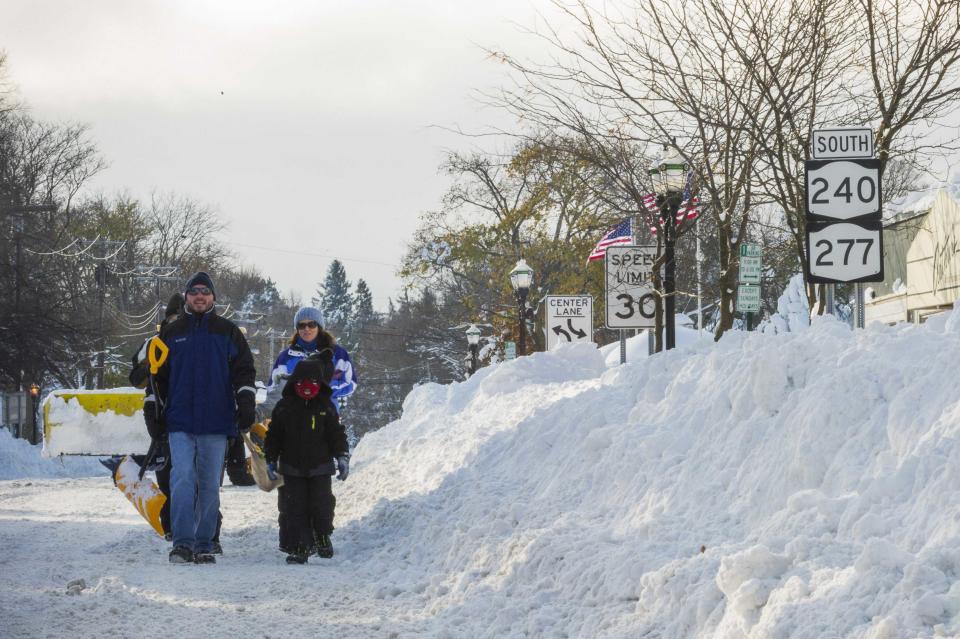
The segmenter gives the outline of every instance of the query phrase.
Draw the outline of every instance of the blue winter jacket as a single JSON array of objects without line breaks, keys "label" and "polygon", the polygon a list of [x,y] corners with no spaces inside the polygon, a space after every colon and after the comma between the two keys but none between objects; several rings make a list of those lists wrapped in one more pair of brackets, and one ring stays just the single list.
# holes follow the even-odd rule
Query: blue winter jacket
[{"label": "blue winter jacket", "polygon": [[[332,397],[335,405],[338,398],[346,397],[354,392],[358,381],[348,352],[341,346],[333,344],[334,373],[330,385],[333,391]],[[318,350],[317,340],[306,342],[297,336],[295,343],[282,351],[276,361],[271,376],[272,384],[278,384],[281,377],[289,377],[298,363],[302,360]]]},{"label": "blue winter jacket", "polygon": [[160,337],[169,349],[169,355],[155,378],[155,386],[163,408],[163,418],[168,432],[180,431],[198,435],[206,434],[237,435],[236,410],[238,403],[255,401],[255,372],[253,358],[245,338],[237,326],[211,311],[199,316],[188,312],[162,329]]}]

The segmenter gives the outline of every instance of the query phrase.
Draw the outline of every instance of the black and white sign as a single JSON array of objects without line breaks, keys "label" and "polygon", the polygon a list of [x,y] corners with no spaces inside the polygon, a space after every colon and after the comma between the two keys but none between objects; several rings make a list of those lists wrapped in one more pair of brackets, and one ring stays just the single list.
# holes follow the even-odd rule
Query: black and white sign
[{"label": "black and white sign", "polygon": [[593,341],[592,324],[592,311],[593,297],[588,295],[579,296],[546,296],[545,302],[547,350],[551,349],[559,344],[582,341],[589,342]]},{"label": "black and white sign", "polygon": [[606,249],[605,265],[606,327],[613,329],[636,329],[649,328],[655,326],[657,294],[652,282],[653,266],[656,259],[656,248],[651,246],[611,246]]},{"label": "black and white sign", "polygon": [[872,128],[837,128],[813,130],[811,140],[811,158],[817,160],[863,158],[872,158],[874,154],[874,142]]},{"label": "black and white sign", "polygon": [[875,220],[855,223],[808,222],[806,230],[807,240],[808,280],[815,283],[872,282],[883,281],[882,236],[882,221]]},{"label": "black and white sign", "polygon": [[867,216],[879,219],[881,212],[880,162],[874,158],[863,160],[834,160],[830,161],[806,160],[807,217],[813,220],[848,220]]}]

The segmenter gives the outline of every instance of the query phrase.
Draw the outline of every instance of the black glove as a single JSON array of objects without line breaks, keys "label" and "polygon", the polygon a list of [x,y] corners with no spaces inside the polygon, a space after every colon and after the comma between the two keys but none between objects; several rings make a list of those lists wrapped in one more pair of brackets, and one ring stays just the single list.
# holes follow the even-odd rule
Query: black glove
[{"label": "black glove", "polygon": [[237,398],[237,425],[240,433],[248,433],[256,420],[255,399],[252,393],[244,392]]},{"label": "black glove", "polygon": [[162,416],[158,416],[154,402],[145,402],[143,410],[144,420],[149,434],[152,439],[161,439],[166,433],[166,427]]},{"label": "black glove", "polygon": [[338,480],[345,481],[349,473],[349,455],[343,455],[336,458],[336,463],[338,471]]}]

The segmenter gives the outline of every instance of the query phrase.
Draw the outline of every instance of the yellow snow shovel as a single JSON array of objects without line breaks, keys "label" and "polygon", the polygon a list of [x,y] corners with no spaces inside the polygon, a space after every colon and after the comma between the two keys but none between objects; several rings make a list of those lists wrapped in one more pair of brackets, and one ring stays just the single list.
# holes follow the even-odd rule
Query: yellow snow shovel
[{"label": "yellow snow shovel", "polygon": [[267,470],[267,465],[262,447],[269,427],[270,420],[266,419],[261,423],[254,424],[249,433],[243,433],[244,442],[251,454],[250,460],[250,471],[259,488],[264,491],[269,492],[283,485],[283,477],[278,475],[277,479],[270,479]]}]

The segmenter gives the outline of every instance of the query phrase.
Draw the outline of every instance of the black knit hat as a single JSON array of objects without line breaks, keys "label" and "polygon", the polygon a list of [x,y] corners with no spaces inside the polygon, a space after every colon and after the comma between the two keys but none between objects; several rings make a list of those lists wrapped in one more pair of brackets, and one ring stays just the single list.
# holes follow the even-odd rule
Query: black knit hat
[{"label": "black knit hat", "polygon": [[205,286],[213,292],[214,299],[216,299],[216,292],[211,277],[206,272],[198,271],[187,280],[184,290],[184,292],[195,286]]},{"label": "black knit hat", "polygon": [[292,374],[291,378],[294,382],[298,379],[302,379],[307,378],[319,381],[327,385],[330,384],[334,371],[334,367],[331,348],[324,348],[297,363]]},{"label": "black knit hat", "polygon": [[184,303],[184,299],[183,295],[179,293],[176,293],[171,296],[165,309],[164,318],[169,318],[172,316],[180,313]]}]

